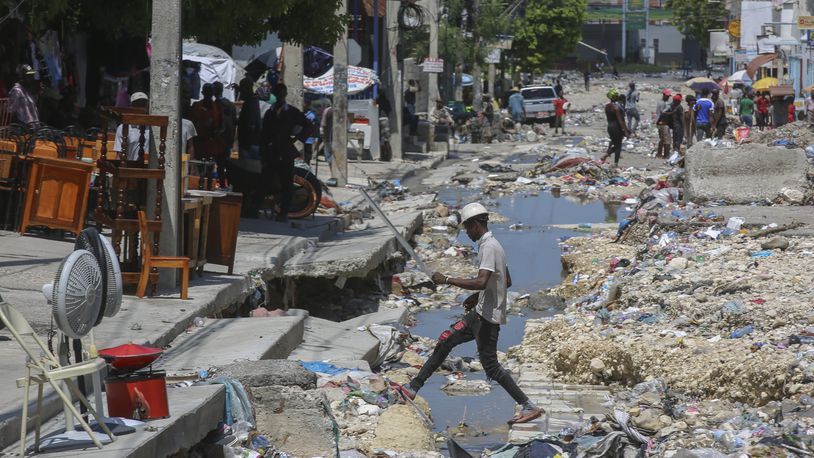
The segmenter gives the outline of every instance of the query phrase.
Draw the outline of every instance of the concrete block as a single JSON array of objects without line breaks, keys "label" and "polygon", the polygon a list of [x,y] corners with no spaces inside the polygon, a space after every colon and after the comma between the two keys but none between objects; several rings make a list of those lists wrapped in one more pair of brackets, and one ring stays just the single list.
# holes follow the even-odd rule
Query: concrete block
[{"label": "concrete block", "polygon": [[[83,456],[106,457],[149,458],[169,456],[183,449],[189,449],[202,440],[223,418],[225,403],[225,391],[222,385],[204,385],[184,388],[168,388],[168,402],[170,409],[170,418],[149,421],[146,425],[157,429],[149,431],[141,427],[135,433],[117,437],[116,441],[107,445],[101,450],[94,447],[47,453],[47,456],[57,458]],[[43,424],[44,435],[62,431],[64,427],[64,418],[60,415]],[[3,451],[9,453],[18,451],[18,444],[12,444]],[[29,444],[33,441],[33,429],[29,437]]]},{"label": "concrete block", "polygon": [[257,361],[241,361],[221,367],[219,374],[239,380],[246,387],[283,386],[296,386],[306,389],[312,389],[316,387],[317,378],[316,374],[303,368],[297,361],[272,359]]},{"label": "concrete block", "polygon": [[259,361],[264,359],[285,358],[302,342],[304,327],[304,317],[300,316],[286,317],[250,318],[208,320],[203,328],[195,328],[194,332],[182,335],[173,342],[173,346],[159,361],[158,366],[175,374],[195,371],[199,368],[204,368],[225,366],[239,360]]},{"label": "concrete block", "polygon": [[700,141],[687,152],[686,161],[685,199],[692,201],[701,201],[723,199],[733,203],[750,203],[756,201],[777,198],[783,188],[798,190],[805,192],[807,164],[805,153],[802,149],[789,149],[756,144],[746,144],[733,148],[713,148]]}]

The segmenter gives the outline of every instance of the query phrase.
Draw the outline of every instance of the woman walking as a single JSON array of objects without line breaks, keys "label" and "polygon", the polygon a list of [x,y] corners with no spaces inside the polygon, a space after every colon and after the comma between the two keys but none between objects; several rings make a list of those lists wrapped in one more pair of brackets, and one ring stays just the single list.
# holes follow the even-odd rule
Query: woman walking
[{"label": "woman walking", "polygon": [[623,113],[625,112],[619,103],[620,98],[619,93],[616,89],[612,89],[606,94],[610,101],[605,107],[605,112],[608,126],[607,129],[610,139],[610,144],[606,153],[600,160],[604,163],[610,155],[614,154],[614,166],[618,166],[619,160],[621,155],[622,143],[623,137],[630,137],[630,132],[626,126]]}]

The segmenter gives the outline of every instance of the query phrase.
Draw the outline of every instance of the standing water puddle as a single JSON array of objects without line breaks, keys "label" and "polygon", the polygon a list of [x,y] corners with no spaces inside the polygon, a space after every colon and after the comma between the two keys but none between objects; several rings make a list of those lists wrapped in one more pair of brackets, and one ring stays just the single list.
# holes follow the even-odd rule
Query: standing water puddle
[{"label": "standing water puddle", "polygon": [[[573,197],[556,197],[544,191],[538,195],[520,193],[484,202],[490,210],[505,217],[506,221],[490,224],[490,229],[505,249],[513,282],[513,292],[532,293],[558,284],[563,277],[558,243],[561,239],[585,234],[572,230],[546,227],[553,224],[615,223],[629,214],[623,205],[604,203],[600,201],[582,201]],[[437,432],[449,429],[452,437],[459,423],[466,423],[469,427],[464,435],[454,439],[469,451],[480,453],[485,448],[495,449],[506,442],[508,430],[506,422],[514,413],[514,400],[497,384],[493,382],[491,391],[485,394],[468,396],[449,396],[439,389],[447,381],[443,375],[435,374],[428,381],[420,393],[430,403]],[[436,338],[462,315],[462,308],[432,310],[419,313],[416,317],[417,325],[411,330],[415,334]],[[498,350],[503,352],[522,341],[526,319],[556,315],[558,310],[539,312],[524,310],[522,315],[510,315],[507,324],[501,327]],[[438,200],[458,208],[480,197],[479,192],[464,188],[445,188],[439,193]],[[476,357],[476,349],[474,341],[454,348],[452,356]],[[469,380],[486,380],[484,372],[466,373]],[[458,242],[474,245],[463,231],[458,236]],[[523,224],[520,230],[509,226]]]}]

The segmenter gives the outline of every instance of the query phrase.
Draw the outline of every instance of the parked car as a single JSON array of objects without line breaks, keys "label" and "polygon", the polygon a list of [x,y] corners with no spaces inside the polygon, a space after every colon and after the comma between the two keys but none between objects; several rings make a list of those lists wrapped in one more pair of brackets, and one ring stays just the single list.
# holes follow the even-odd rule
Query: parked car
[{"label": "parked car", "polygon": [[521,94],[524,100],[524,106],[526,113],[526,123],[541,123],[545,122],[553,127],[555,116],[554,102],[557,97],[555,90],[552,86],[529,86],[521,89]]}]

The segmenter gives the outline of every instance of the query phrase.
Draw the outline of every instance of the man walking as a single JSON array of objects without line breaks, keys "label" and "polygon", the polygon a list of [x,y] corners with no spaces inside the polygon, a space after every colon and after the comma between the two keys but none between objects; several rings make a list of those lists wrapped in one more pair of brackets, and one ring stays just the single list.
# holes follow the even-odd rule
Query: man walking
[{"label": "man walking", "polygon": [[509,108],[512,118],[515,123],[521,123],[525,120],[526,114],[524,104],[524,100],[522,95],[519,90],[516,86],[511,89],[511,94],[508,99]]},{"label": "man walking", "polygon": [[660,158],[668,158],[672,142],[670,130],[671,122],[671,115],[664,116],[664,112],[668,110],[671,93],[669,89],[664,89],[662,92],[662,99],[657,103],[656,110],[656,121],[658,132],[659,140],[655,157]]},{"label": "man walking", "polygon": [[[629,83],[629,90],[626,95],[625,114],[626,112],[628,130],[635,134],[637,128],[640,122],[640,116],[637,105],[640,98],[640,94],[636,87],[634,82]],[[635,119],[636,123],[634,124],[631,122]]]},{"label": "man walking", "polygon": [[712,136],[710,130],[711,124],[711,115],[714,107],[714,103],[709,98],[710,91],[707,89],[703,89],[700,97],[695,103],[693,109],[696,115],[696,140],[701,141]]},{"label": "man walking", "polygon": [[741,121],[746,127],[752,128],[753,124],[753,119],[754,109],[755,105],[752,99],[753,95],[750,93],[744,97],[740,100],[739,113]]},{"label": "man walking", "polygon": [[713,118],[710,126],[714,129],[713,134],[715,138],[720,139],[724,137],[728,123],[726,113],[726,105],[721,97],[719,91],[715,90],[712,94],[713,110]]},{"label": "man walking", "polygon": [[272,91],[277,101],[266,113],[263,120],[262,135],[262,171],[263,183],[268,187],[276,179],[280,190],[279,209],[276,220],[280,222],[286,222],[289,205],[293,194],[294,162],[299,153],[294,145],[295,140],[305,141],[310,134],[308,127],[310,123],[300,110],[286,103],[287,87],[281,83],[277,83]]},{"label": "man walking", "polygon": [[557,99],[554,100],[555,113],[554,134],[557,134],[558,128],[564,136],[566,134],[564,128],[565,107],[568,101],[561,92]]},{"label": "man walking", "polygon": [[426,381],[444,361],[452,349],[459,344],[475,340],[482,365],[488,377],[501,385],[521,407],[521,411],[510,420],[509,424],[529,422],[541,416],[544,411],[533,404],[518,386],[510,374],[501,367],[497,357],[497,342],[501,324],[506,324],[507,290],[512,284],[506,261],[506,256],[502,246],[488,229],[488,210],[480,203],[471,203],[463,208],[461,214],[462,223],[469,238],[478,244],[479,273],[475,278],[453,278],[437,272],[432,275],[432,281],[437,284],[446,284],[469,290],[480,291],[466,299],[464,306],[467,310],[462,320],[457,322],[441,335],[433,353],[417,375],[409,384],[397,387],[403,396],[413,400]]}]

